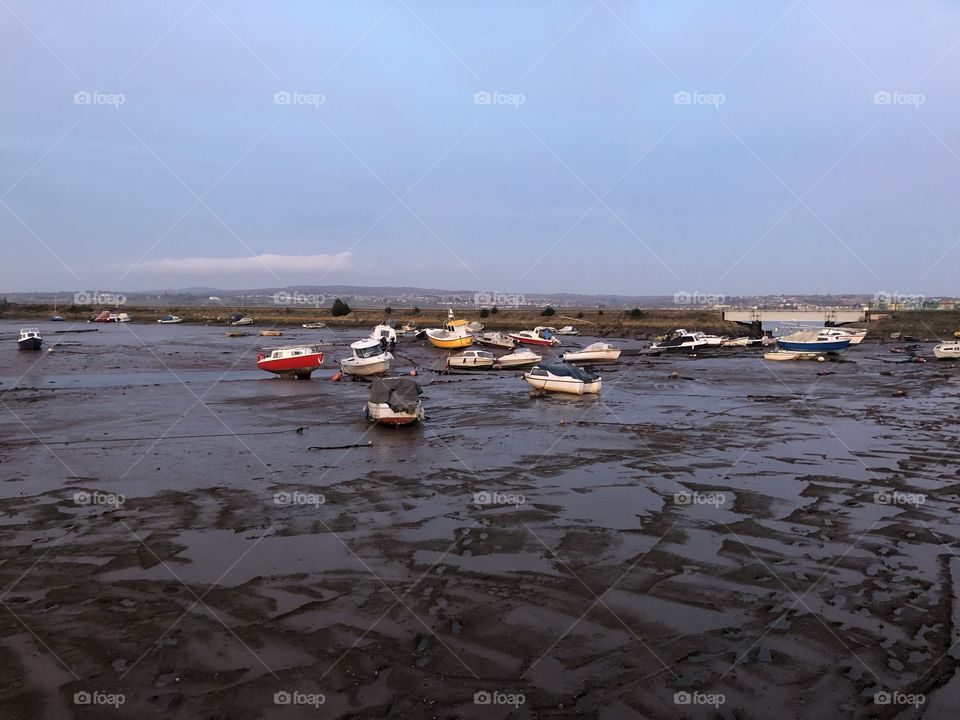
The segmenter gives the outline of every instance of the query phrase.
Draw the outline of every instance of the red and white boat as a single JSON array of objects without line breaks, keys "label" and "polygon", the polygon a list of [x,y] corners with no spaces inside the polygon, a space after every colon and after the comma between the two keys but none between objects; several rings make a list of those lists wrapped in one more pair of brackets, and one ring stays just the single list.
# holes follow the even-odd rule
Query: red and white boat
[{"label": "red and white boat", "polygon": [[312,372],[322,365],[324,357],[323,351],[316,345],[299,345],[270,348],[263,348],[268,352],[258,354],[257,363],[258,368],[281,376],[291,375],[299,379],[309,379]]},{"label": "red and white boat", "polygon": [[521,344],[547,346],[559,345],[560,341],[556,336],[556,332],[553,328],[538,326],[532,331],[522,331],[508,334],[510,338]]}]

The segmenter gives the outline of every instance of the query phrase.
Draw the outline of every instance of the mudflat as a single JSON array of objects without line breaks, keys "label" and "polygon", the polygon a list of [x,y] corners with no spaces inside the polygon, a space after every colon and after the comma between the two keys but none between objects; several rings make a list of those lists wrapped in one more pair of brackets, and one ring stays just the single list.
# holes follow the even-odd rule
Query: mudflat
[{"label": "mudflat", "polygon": [[[402,430],[369,425],[363,418],[367,384],[329,379],[359,332],[284,330],[284,338],[225,337],[221,327],[130,325],[59,337],[44,325],[46,351],[30,354],[4,342],[0,398],[0,712],[4,718],[340,718],[659,718],[668,717],[791,718],[946,717],[957,705],[960,461],[957,443],[960,367],[942,362],[916,363],[869,341],[847,353],[843,362],[764,362],[761,350],[731,350],[693,358],[634,355],[640,342],[605,338],[626,350],[618,363],[604,367],[601,397],[531,396],[518,371],[441,374],[446,353],[409,338],[401,339],[393,371],[419,370],[427,422]],[[327,360],[311,381],[277,380],[255,369],[257,346],[326,342]],[[547,356],[593,341],[571,337]]]}]

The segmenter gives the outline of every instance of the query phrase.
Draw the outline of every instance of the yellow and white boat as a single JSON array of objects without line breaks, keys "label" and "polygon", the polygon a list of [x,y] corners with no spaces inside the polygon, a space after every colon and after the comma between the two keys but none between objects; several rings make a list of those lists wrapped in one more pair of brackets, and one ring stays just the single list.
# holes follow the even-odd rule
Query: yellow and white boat
[{"label": "yellow and white boat", "polygon": [[473,334],[468,326],[470,323],[466,320],[454,320],[452,309],[448,309],[448,319],[441,328],[432,328],[425,331],[426,336],[431,345],[443,349],[456,349],[470,346],[473,342]]}]

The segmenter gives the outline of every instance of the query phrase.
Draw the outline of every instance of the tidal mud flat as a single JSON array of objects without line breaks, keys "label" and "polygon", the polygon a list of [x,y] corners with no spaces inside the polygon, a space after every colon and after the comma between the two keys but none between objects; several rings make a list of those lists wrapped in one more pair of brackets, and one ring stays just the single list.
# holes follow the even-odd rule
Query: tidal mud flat
[{"label": "tidal mud flat", "polygon": [[[637,343],[625,340],[622,361],[605,369],[601,398],[531,397],[518,372],[440,374],[444,353],[420,342],[400,341],[396,371],[419,367],[428,422],[402,431],[369,426],[363,418],[366,384],[328,380],[355,333],[285,332],[284,338],[225,338],[221,328],[132,326],[47,338],[55,353],[20,353],[8,342],[0,389],[0,708],[3,718],[302,718],[769,718],[934,718],[950,716],[960,698],[960,606],[958,401],[960,368],[948,363],[911,364],[868,342],[846,354],[847,362],[768,363],[754,349],[689,358],[633,356]],[[278,381],[255,369],[256,347],[305,340],[328,342],[328,360],[311,382]]]}]

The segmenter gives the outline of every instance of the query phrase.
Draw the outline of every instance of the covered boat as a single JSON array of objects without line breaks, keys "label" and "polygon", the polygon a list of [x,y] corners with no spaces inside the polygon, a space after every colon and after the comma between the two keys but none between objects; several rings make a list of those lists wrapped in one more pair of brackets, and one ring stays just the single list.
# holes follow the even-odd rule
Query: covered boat
[{"label": "covered boat", "polygon": [[424,413],[420,397],[422,390],[416,382],[406,377],[395,378],[373,378],[366,408],[366,417],[373,422],[394,425],[407,425],[424,419]]},{"label": "covered boat", "polygon": [[495,356],[490,352],[483,350],[465,350],[467,351],[449,356],[446,363],[448,368],[459,369],[490,369],[496,361]]},{"label": "covered boat", "polygon": [[540,364],[523,375],[524,380],[534,388],[551,392],[557,392],[580,395],[585,394],[600,394],[602,382],[600,376],[577,367],[563,364]]},{"label": "covered boat", "polygon": [[557,330],[557,335],[572,336],[576,336],[580,334],[579,330],[573,326],[570,325],[566,325]]},{"label": "covered boat", "polygon": [[382,374],[388,370],[393,357],[391,353],[383,351],[379,342],[371,338],[367,338],[355,342],[351,344],[352,357],[341,359],[340,363],[341,369],[344,374],[364,377]]},{"label": "covered boat", "polygon": [[259,354],[257,360],[257,368],[282,376],[291,375],[299,379],[309,379],[312,372],[321,366],[324,358],[324,354],[320,347],[315,345],[299,345],[270,348],[264,348],[267,352]]},{"label": "covered boat", "polygon": [[41,335],[38,328],[24,328],[19,331],[18,342],[19,349],[24,350],[40,350],[43,342]]},{"label": "covered boat", "polygon": [[252,318],[238,314],[233,314],[228,317],[228,325],[235,326],[244,326],[251,325],[255,322]]},{"label": "covered boat", "polygon": [[499,369],[506,369],[532,366],[537,364],[542,360],[542,356],[527,348],[518,348],[514,352],[499,357],[494,366]]},{"label": "covered boat", "polygon": [[604,342],[596,342],[578,351],[568,351],[560,356],[563,362],[569,363],[574,362],[596,363],[605,362],[615,362],[620,356],[622,350]]}]

